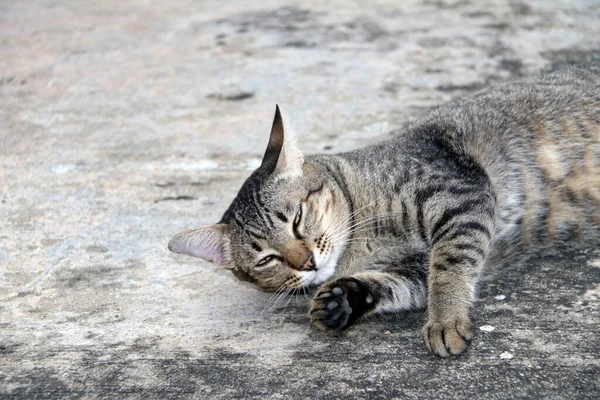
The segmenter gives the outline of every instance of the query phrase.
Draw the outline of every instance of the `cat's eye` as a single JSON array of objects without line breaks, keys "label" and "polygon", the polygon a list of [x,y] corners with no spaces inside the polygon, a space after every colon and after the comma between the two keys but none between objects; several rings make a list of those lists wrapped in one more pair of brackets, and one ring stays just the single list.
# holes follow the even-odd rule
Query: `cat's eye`
[{"label": "cat's eye", "polygon": [[300,223],[302,216],[302,208],[303,207],[299,206],[298,210],[294,219],[293,225],[294,229],[298,229],[297,228]]},{"label": "cat's eye", "polygon": [[267,256],[260,260],[256,265],[256,266],[260,266],[264,265],[270,261],[275,257],[273,256]]}]

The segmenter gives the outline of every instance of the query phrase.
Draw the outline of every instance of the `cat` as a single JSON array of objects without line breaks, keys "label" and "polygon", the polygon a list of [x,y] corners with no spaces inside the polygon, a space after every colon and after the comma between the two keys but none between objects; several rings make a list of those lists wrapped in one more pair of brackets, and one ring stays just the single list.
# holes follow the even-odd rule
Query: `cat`
[{"label": "cat", "polygon": [[199,257],[229,269],[239,278],[269,291],[290,291],[321,284],[311,302],[309,315],[313,325],[333,333],[347,328],[362,316],[374,313],[427,309],[427,320],[422,332],[428,349],[440,357],[463,354],[474,335],[470,314],[482,268],[501,259],[505,251],[522,246],[530,247],[569,236],[599,236],[600,216],[600,66],[575,67],[510,83],[501,83],[436,108],[407,127],[394,139],[342,154],[302,156],[289,123],[277,106],[270,137],[261,165],[248,178],[218,224],[187,230],[174,236],[168,246],[171,251]]}]

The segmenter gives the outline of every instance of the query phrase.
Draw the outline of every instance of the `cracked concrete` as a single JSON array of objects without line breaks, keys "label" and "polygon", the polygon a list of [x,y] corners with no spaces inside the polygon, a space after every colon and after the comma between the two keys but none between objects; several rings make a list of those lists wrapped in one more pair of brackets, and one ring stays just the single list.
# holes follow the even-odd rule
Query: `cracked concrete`
[{"label": "cracked concrete", "polygon": [[600,60],[600,6],[596,0],[555,1],[374,1],[370,2],[264,1],[252,4],[240,1],[105,1],[91,2],[36,0],[25,2],[0,1],[0,395],[4,398],[419,398],[596,398],[600,390],[600,251],[567,248],[527,256],[494,274],[482,284],[476,319],[478,335],[466,356],[443,361],[427,354],[420,335],[423,314],[411,313],[367,319],[340,337],[327,336],[308,326],[307,301],[301,296],[272,312],[263,312],[269,297],[206,263],[167,252],[166,243],[172,235],[189,226],[215,222],[262,156],[275,103],[282,104],[295,122],[304,152],[334,152],[352,149],[390,136],[407,121],[434,105],[493,82],[551,69],[573,61]]}]

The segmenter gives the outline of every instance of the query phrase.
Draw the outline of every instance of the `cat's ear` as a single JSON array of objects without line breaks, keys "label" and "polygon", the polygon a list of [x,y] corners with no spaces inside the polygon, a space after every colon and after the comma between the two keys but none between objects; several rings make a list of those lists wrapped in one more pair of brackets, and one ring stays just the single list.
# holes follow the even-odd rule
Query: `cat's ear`
[{"label": "cat's ear", "polygon": [[230,263],[230,248],[228,236],[229,225],[225,224],[214,224],[191,229],[181,232],[173,237],[168,244],[168,249],[173,252],[198,257],[223,267],[228,267]]},{"label": "cat's ear", "polygon": [[303,155],[297,146],[295,134],[292,126],[282,113],[277,104],[269,142],[264,156],[262,162],[261,167],[270,173],[301,174],[304,163]]}]

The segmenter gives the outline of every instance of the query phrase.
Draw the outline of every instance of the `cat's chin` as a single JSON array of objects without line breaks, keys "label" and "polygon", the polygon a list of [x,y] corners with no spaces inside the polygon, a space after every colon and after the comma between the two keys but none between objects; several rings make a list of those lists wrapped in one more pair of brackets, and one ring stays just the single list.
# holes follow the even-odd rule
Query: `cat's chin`
[{"label": "cat's chin", "polygon": [[331,259],[334,257],[328,257],[319,267],[314,273],[314,276],[309,284],[313,285],[317,285],[322,283],[328,280],[334,275],[336,267],[337,259]]},{"label": "cat's chin", "polygon": [[330,272],[323,269],[317,271],[314,277],[311,282],[311,285],[318,285],[328,280],[334,275],[335,269],[336,268],[332,267]]},{"label": "cat's chin", "polygon": [[317,267],[318,267],[316,271],[314,271],[314,275],[310,281],[310,285],[318,285],[328,280],[334,276],[337,264],[341,255],[341,249],[333,246],[332,251],[327,255],[320,259],[320,254],[315,254],[315,259]]}]

